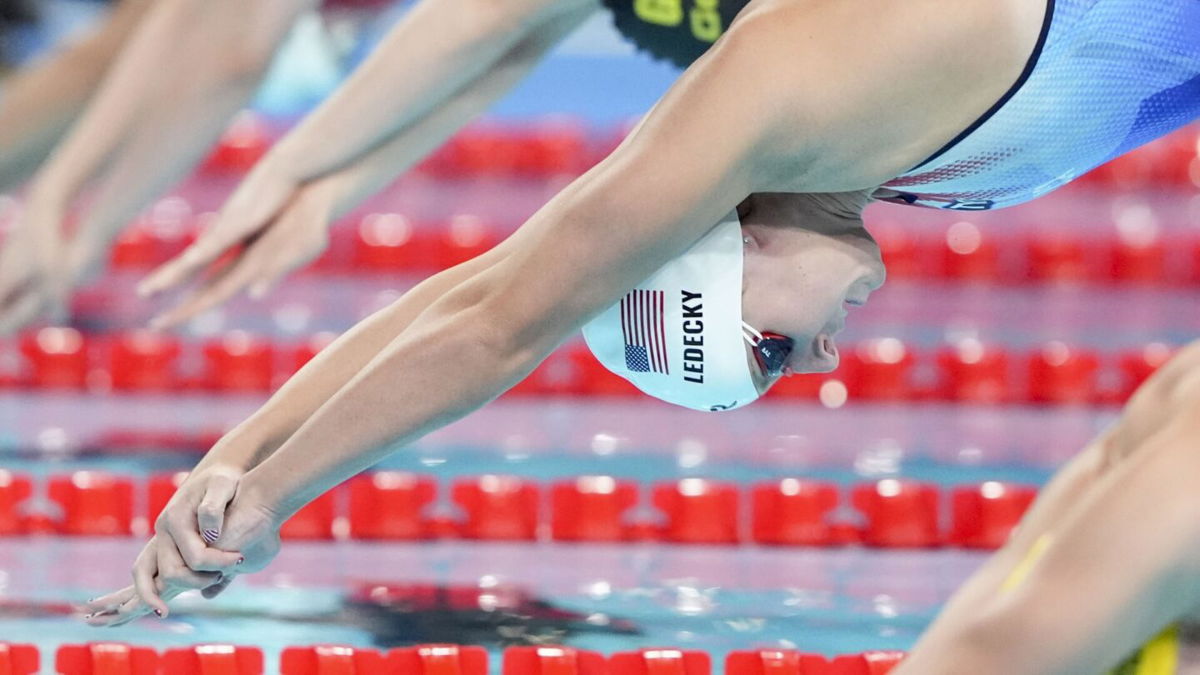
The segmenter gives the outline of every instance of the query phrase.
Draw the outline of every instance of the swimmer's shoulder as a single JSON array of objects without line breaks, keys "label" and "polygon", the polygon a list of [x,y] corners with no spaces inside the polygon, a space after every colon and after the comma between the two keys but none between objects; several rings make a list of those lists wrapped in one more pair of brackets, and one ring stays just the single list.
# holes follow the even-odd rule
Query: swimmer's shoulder
[{"label": "swimmer's shoulder", "polygon": [[1018,80],[1037,44],[1046,16],[1045,0],[751,0],[722,39],[764,52],[763,66],[772,69],[779,88],[771,92],[793,111],[797,142],[815,142],[802,136],[818,134],[820,165],[811,171],[828,183],[816,186],[809,175],[805,185],[789,186],[798,191],[847,190],[875,186],[899,175],[932,154],[982,115]]}]

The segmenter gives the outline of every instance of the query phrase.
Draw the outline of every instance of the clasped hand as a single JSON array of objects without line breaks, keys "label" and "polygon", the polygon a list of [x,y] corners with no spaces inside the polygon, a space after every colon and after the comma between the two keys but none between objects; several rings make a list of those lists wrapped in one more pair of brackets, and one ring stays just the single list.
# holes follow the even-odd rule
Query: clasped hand
[{"label": "clasped hand", "polygon": [[244,483],[240,469],[226,466],[198,468],[180,487],[156,521],[154,535],[135,560],[132,571],[133,584],[117,591],[92,599],[84,605],[85,621],[93,626],[118,626],[153,612],[162,618],[169,614],[167,602],[185,591],[199,589],[206,598],[217,597],[239,574],[261,570],[279,551],[279,520]]}]

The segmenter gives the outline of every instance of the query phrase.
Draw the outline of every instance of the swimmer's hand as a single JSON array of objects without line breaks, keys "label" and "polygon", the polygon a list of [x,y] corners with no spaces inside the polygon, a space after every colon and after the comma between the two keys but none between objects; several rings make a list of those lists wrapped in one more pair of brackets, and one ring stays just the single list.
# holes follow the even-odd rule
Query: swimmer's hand
[{"label": "swimmer's hand", "polygon": [[[164,619],[168,614],[166,603],[187,590],[201,590],[203,597],[212,599],[227,588],[238,574],[258,571],[267,565],[280,550],[279,521],[269,511],[253,506],[251,498],[238,497],[230,506],[225,518],[225,528],[221,537],[208,551],[235,556],[233,565],[224,571],[197,572],[181,566],[177,559],[176,544],[168,537],[157,535],[149,542],[135,564],[134,574],[135,584],[92,600],[83,606],[86,623],[100,627],[116,627],[154,612]],[[145,591],[143,572],[156,569],[156,574],[150,581],[151,592]],[[153,562],[161,558],[168,561],[165,568]],[[151,561],[141,570],[142,560]],[[228,553],[233,548],[242,553]]]},{"label": "swimmer's hand", "polygon": [[10,334],[41,317],[64,318],[73,275],[69,267],[67,245],[62,232],[63,213],[60,201],[31,195],[16,223],[8,232],[0,252],[0,336]]},{"label": "swimmer's hand", "polygon": [[168,615],[167,603],[184,591],[199,590],[205,598],[214,598],[227,588],[240,573],[257,572],[273,560],[280,550],[280,519],[251,495],[240,492],[224,512],[222,535],[197,558],[200,571],[181,560],[181,546],[194,545],[194,537],[184,537],[184,544],[165,533],[156,533],[133,564],[133,585],[94,599],[83,605],[84,621],[93,626],[120,626],[153,612],[164,618]]},{"label": "swimmer's hand", "polygon": [[231,580],[230,575],[242,565],[243,553],[229,547],[227,534],[231,524],[227,509],[235,500],[243,470],[231,465],[214,464],[194,470],[175,493],[155,522],[155,534],[135,561],[132,572],[133,579],[132,594],[121,591],[98,598],[87,605],[87,621],[94,625],[119,625],[151,611],[166,617],[168,610],[165,601],[185,590],[219,587]]},{"label": "swimmer's hand", "polygon": [[240,186],[221,211],[215,222],[185,251],[153,272],[138,287],[139,296],[146,297],[176,288],[194,279],[228,254],[235,256],[192,290],[172,308],[155,318],[151,324],[156,329],[179,324],[247,289],[251,298],[260,299],[285,275],[315,259],[328,246],[328,227],[332,219],[336,192],[333,181],[319,180],[302,185],[283,176],[261,163]]}]

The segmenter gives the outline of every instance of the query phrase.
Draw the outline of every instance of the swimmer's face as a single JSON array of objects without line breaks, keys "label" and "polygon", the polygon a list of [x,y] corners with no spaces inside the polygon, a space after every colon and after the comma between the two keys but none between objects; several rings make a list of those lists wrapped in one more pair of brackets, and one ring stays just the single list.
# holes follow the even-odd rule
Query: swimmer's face
[{"label": "swimmer's face", "polygon": [[[878,246],[862,226],[861,206],[818,196],[777,193],[757,193],[739,205],[744,243],[743,320],[758,330],[779,333],[793,339],[795,344],[784,374],[831,372],[840,363],[835,337],[843,329],[848,310],[866,303],[871,292],[880,287],[886,275]],[[749,356],[759,389],[764,389],[772,383]]]}]

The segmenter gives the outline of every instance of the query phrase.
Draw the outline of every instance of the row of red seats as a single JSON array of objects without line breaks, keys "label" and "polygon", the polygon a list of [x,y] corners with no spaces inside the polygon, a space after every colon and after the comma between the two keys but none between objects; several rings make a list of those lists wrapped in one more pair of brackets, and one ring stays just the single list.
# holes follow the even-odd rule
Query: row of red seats
[{"label": "row of red seats", "polygon": [[[61,675],[98,675],[114,673],[142,675],[263,675],[265,662],[261,648],[230,645],[204,645],[164,650],[161,654],[150,648],[117,643],[95,643],[62,646],[56,651],[55,670]],[[489,663],[485,648],[450,645],[431,645],[394,649],[384,653],[373,649],[331,645],[327,646],[285,648],[280,655],[280,675],[488,675]],[[668,648],[655,648],[615,653],[608,657],[596,652],[558,646],[510,647],[504,651],[501,669],[503,675],[711,675],[711,657],[703,651]],[[831,658],[790,650],[767,649],[729,652],[725,661],[725,675],[885,675],[903,659],[902,651],[874,651]],[[40,654],[34,646],[0,643],[0,675],[33,675],[39,671]]]},{"label": "row of red seats", "polygon": [[[817,399],[834,407],[849,400],[896,401],[938,400],[980,403],[1118,403],[1125,400],[1147,377],[1173,354],[1173,348],[1159,342],[1109,355],[1054,340],[1030,351],[1016,351],[971,339],[959,341],[925,355],[896,338],[878,338],[842,350],[842,365],[834,374],[785,377],[767,395],[777,399]],[[200,344],[197,351],[172,335],[142,331],[113,335],[89,336],[70,328],[53,327],[26,334],[19,340],[20,367],[6,377],[0,371],[0,385],[37,388],[136,391],[208,390],[215,391],[267,391],[289,377],[334,338],[321,333],[299,344],[280,344],[236,330]],[[510,396],[556,395],[641,396],[630,384],[605,369],[578,340],[559,349],[510,392]],[[181,374],[181,363],[191,354],[196,374]]]},{"label": "row of red seats", "polygon": [[[417,171],[441,178],[455,179],[482,176],[509,176],[539,178],[580,174],[602,159],[618,145],[628,131],[628,126],[610,130],[591,130],[582,120],[564,116],[552,116],[534,123],[519,125],[477,124],[462,130],[418,166]],[[231,124],[201,166],[201,172],[210,175],[238,175],[249,171],[270,148],[279,132],[270,122],[251,112],[243,112]]]},{"label": "row of red seats", "polygon": [[[611,152],[628,131],[628,127],[610,132],[592,133],[582,121],[564,117],[555,117],[536,123],[517,127],[488,124],[475,125],[462,130],[418,167],[419,171],[446,178],[510,175],[538,177],[581,173]],[[1124,156],[1080,178],[1082,184],[1124,190],[1158,189],[1164,186],[1200,186],[1200,129],[1194,124]],[[244,113],[232,124],[203,165],[203,170],[216,173],[243,173],[249,170],[270,147],[274,134],[266,122],[250,113]]]},{"label": "row of red seats", "polygon": [[[752,542],[765,545],[826,546],[856,543],[881,547],[930,547],[944,545],[992,549],[1002,545],[1036,495],[1036,488],[993,481],[955,488],[949,492],[948,529],[943,526],[942,492],[936,484],[890,479],[852,486],[846,500],[836,484],[793,477],[754,484],[744,492],[738,484],[694,477],[651,485],[649,505],[642,505],[639,484],[606,476],[585,476],[544,486],[517,476],[488,475],[452,481],[448,499],[462,515],[456,518],[434,515],[438,487],[433,477],[388,471],[360,475],[312,502],[282,526],[282,537],[310,539],[419,540],[439,538],[482,540],[593,542],[657,541],[702,544]],[[48,533],[121,536],[144,530],[135,516],[134,478],[84,471],[49,478],[46,492],[60,513],[57,517],[29,512],[24,503],[34,494],[31,479],[0,470],[0,535]],[[146,485],[145,522],[153,522],[185,477],[184,473],[153,476]],[[743,531],[743,498],[750,502],[749,532]],[[862,525],[850,522],[841,512],[852,505]],[[641,517],[643,506],[654,506],[654,516]]]},{"label": "row of red seats", "polygon": [[[1034,282],[1084,282],[1161,284],[1200,283],[1200,239],[1193,234],[1129,236],[1072,228],[1068,230],[1040,230],[1020,238],[965,221],[950,226],[941,236],[915,234],[906,227],[881,225],[873,228],[891,279],[944,280],[1016,284]],[[441,223],[416,223],[400,213],[370,213],[356,222],[332,227],[328,249],[309,267],[315,272],[341,274],[427,274],[464,262],[492,248],[503,236],[503,229],[475,215],[459,215]],[[150,216],[126,229],[112,250],[111,263],[116,268],[143,271],[159,265],[180,252],[212,214],[205,214],[191,222],[190,217],[169,228]]]},{"label": "row of red seats", "polygon": [[1014,236],[966,220],[949,226],[940,236],[915,234],[905,227],[880,225],[871,229],[879,245],[891,279],[936,280],[1008,284],[1047,283],[1187,284],[1200,283],[1200,239],[1189,233],[1165,235],[1150,231],[1132,235],[1101,231],[1096,228],[1040,229],[1024,236]]}]

